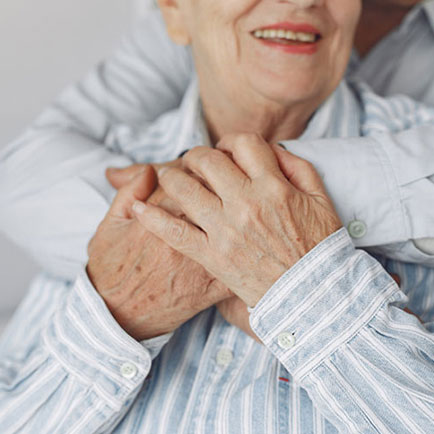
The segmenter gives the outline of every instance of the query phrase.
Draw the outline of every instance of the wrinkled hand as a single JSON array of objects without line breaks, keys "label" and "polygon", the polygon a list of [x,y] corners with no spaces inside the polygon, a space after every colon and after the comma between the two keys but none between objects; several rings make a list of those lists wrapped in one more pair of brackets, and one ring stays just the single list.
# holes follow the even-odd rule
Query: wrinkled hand
[{"label": "wrinkled hand", "polygon": [[[124,187],[136,177],[144,171],[148,169],[150,165],[146,164],[137,163],[127,167],[119,169],[117,168],[108,168],[106,171],[106,176],[111,185],[117,190],[119,190]],[[155,189],[147,200],[148,202],[159,206],[171,213],[181,218],[186,218],[186,217],[182,210],[176,202],[170,199],[161,187],[157,183]],[[151,166],[157,171],[164,167],[173,167],[182,168],[182,159],[180,158],[175,160],[164,163],[153,163]]]},{"label": "wrinkled hand", "polygon": [[[211,189],[206,188],[183,170],[175,168],[166,168],[159,172],[159,182],[169,197],[176,201],[194,225],[176,217],[162,209],[151,204],[135,203],[134,210],[142,225],[175,249],[199,263],[243,300],[249,306],[255,306],[277,279],[315,246],[342,226],[339,218],[320,178],[311,164],[274,145],[270,147],[259,135],[241,134],[226,137],[213,149],[202,147],[194,148],[183,156],[184,169],[205,180]],[[286,172],[282,173],[279,158],[285,161]]]},{"label": "wrinkled hand", "polygon": [[[237,296],[233,296],[217,303],[216,307],[227,322],[237,327],[243,331],[258,342],[262,343],[250,327],[249,320],[249,315],[246,304]],[[148,165],[142,164],[135,164],[123,169],[117,169],[111,168],[106,171],[107,178],[114,188],[119,189],[126,185],[136,176],[145,170]],[[168,198],[164,191],[160,186],[156,190],[148,200],[155,204],[159,204],[174,215],[182,217],[183,213],[177,203]],[[163,167],[182,167],[182,162],[180,159],[166,164],[154,165],[157,169]]]},{"label": "wrinkled hand", "polygon": [[[154,188],[156,180],[155,171],[148,165],[120,189],[110,209],[89,245],[89,259],[87,270],[90,279],[106,303],[112,314],[124,330],[138,341],[171,332],[201,311],[233,295],[227,288],[207,273],[202,266],[179,253],[150,233],[140,225],[130,210],[135,200],[147,200]],[[165,194],[157,189],[150,199],[156,205],[161,205],[164,201]]]}]

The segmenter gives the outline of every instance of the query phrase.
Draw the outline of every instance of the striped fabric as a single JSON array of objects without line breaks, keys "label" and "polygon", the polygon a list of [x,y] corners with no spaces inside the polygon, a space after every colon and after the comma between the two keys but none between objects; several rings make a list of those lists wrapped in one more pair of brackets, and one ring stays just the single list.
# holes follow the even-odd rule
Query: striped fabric
[{"label": "striped fabric", "polygon": [[[377,260],[361,250],[356,250],[346,230],[341,229],[315,248],[277,281],[250,313],[251,326],[264,344],[260,344],[224,320],[214,307],[202,312],[173,333],[139,343],[127,335],[117,324],[83,271],[73,284],[44,275],[37,278],[0,343],[0,433],[7,433],[200,433],[332,433],[337,432],[434,433],[434,269],[378,258],[389,272],[397,272],[401,278],[401,290]],[[420,106],[403,97],[386,100],[376,97],[364,86],[342,84],[317,112],[305,132],[303,140],[332,136],[345,137],[359,133],[373,134],[434,121],[434,111]],[[192,80],[180,109],[164,116],[150,128],[139,130],[125,138],[119,125],[107,135],[107,145],[140,161],[175,158],[184,149],[206,141],[196,80]],[[292,348],[282,346],[283,334],[296,342]],[[407,305],[424,323],[401,309]]]},{"label": "striped fabric", "polygon": [[[40,262],[63,279],[47,274],[37,277],[0,342],[0,433],[120,433],[217,434],[374,432],[389,433],[434,433],[434,269],[370,255],[353,247],[408,240],[429,233],[433,221],[428,212],[416,213],[432,201],[432,151],[423,141],[432,135],[433,112],[402,97],[382,100],[361,84],[343,84],[317,112],[300,141],[284,144],[325,170],[325,181],[334,198],[344,222],[356,217],[371,223],[368,235],[361,240],[351,240],[343,228],[315,248],[277,281],[251,312],[250,321],[263,346],[226,322],[214,307],[204,311],[171,334],[138,343],[119,327],[84,273],[82,269],[86,241],[105,212],[113,193],[101,181],[103,167],[139,161],[165,161],[196,144],[207,144],[196,84],[192,81],[180,108],[156,119],[151,116],[173,109],[187,85],[192,70],[187,59],[167,43],[162,25],[149,20],[146,28],[153,38],[139,37],[111,61],[101,66],[42,115],[32,129],[0,155],[1,188],[8,212],[2,211],[0,223],[23,245],[30,246]],[[414,63],[432,71],[434,57],[423,55],[433,48],[434,13],[433,2],[429,0],[407,17],[402,28],[363,61],[353,56],[352,73],[369,81],[378,93],[392,94],[399,90],[426,102],[434,102],[433,79],[426,75],[410,80]],[[423,255],[410,243],[381,247],[382,253],[432,265],[434,256]],[[387,177],[377,177],[373,169],[363,183],[355,176],[347,176],[380,161]],[[170,52],[170,63],[159,69],[146,55],[154,50]],[[372,213],[364,215],[372,205],[362,198],[382,191]],[[345,148],[336,144],[353,142],[345,168],[340,158]],[[292,336],[293,348],[281,348],[282,336]],[[384,269],[401,276],[400,290]],[[346,180],[346,189],[339,189],[338,171]],[[398,138],[389,133],[414,128]],[[146,113],[145,97],[156,104]],[[360,161],[362,150],[356,147],[367,146],[366,160]],[[161,98],[159,88],[164,88],[172,97]],[[364,140],[347,139],[360,134],[367,135]],[[421,319],[403,311],[405,305]],[[325,160],[330,156],[326,167],[314,158]],[[31,171],[44,166],[43,175]],[[368,191],[359,196],[366,183]],[[340,162],[333,171],[333,160]],[[415,155],[418,164],[410,164]]]}]

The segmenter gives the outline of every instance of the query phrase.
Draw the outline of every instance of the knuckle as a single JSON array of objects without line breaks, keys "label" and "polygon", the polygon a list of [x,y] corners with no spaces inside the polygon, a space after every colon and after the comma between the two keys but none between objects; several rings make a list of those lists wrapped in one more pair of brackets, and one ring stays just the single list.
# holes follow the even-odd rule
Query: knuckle
[{"label": "knuckle", "polygon": [[254,145],[260,144],[264,144],[265,142],[263,138],[259,133],[253,132],[247,133],[232,133],[226,134],[221,138],[220,143],[224,144],[226,148],[230,149],[233,153],[236,149],[239,153],[241,151],[248,150]]},{"label": "knuckle", "polygon": [[191,164],[198,160],[204,152],[204,150],[209,148],[202,146],[198,146],[191,149],[187,152],[186,152],[182,158],[183,161],[188,164]]},{"label": "knuckle", "polygon": [[250,146],[253,144],[262,143],[263,141],[262,137],[259,133],[253,132],[251,133],[243,133],[238,136],[237,142],[239,146],[245,147]]},{"label": "knuckle", "polygon": [[309,161],[301,158],[299,163],[302,168],[307,171],[314,172],[316,171],[314,165]]},{"label": "knuckle", "polygon": [[223,155],[221,151],[214,149],[213,149],[208,152],[203,154],[200,160],[201,164],[201,166],[205,169],[212,167],[219,164],[222,160]]},{"label": "knuckle", "polygon": [[169,238],[177,244],[182,242],[185,240],[186,236],[186,226],[184,222],[183,221],[179,221],[177,222],[171,223],[167,228],[166,230],[169,237]]},{"label": "knuckle", "polygon": [[194,164],[202,170],[206,170],[209,168],[214,166],[220,162],[222,155],[221,151],[214,149],[207,149],[199,151],[194,158]]}]

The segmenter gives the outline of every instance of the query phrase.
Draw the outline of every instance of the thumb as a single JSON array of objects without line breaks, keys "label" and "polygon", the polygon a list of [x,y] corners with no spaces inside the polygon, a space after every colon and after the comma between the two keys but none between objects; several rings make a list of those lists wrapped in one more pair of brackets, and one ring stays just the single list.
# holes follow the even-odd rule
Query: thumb
[{"label": "thumb", "polygon": [[149,165],[145,165],[143,169],[138,172],[130,181],[120,188],[113,202],[108,214],[115,217],[130,219],[134,217],[134,215],[131,209],[133,204],[136,200],[142,201],[146,201],[153,192],[157,183],[157,176],[153,167]]},{"label": "thumb", "polygon": [[301,192],[308,194],[326,194],[325,188],[321,178],[311,163],[301,158],[296,156],[280,146],[276,144],[272,144],[272,148],[275,153],[281,170],[290,183]]},{"label": "thumb", "polygon": [[106,169],[106,177],[111,185],[117,190],[118,190],[124,186],[140,173],[146,169],[147,165],[145,164],[134,164],[124,168],[115,168],[111,167]]}]

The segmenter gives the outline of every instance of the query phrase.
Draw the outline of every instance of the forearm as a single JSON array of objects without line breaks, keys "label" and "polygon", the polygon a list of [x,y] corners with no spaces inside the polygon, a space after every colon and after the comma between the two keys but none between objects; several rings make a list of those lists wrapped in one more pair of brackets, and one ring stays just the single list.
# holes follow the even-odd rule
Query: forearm
[{"label": "forearm", "polygon": [[291,374],[295,382],[307,390],[311,399],[324,416],[342,431],[373,432],[431,432],[434,427],[434,339],[432,334],[422,326],[416,317],[402,311],[407,299],[385,270],[372,258],[364,252],[354,250],[347,234],[341,229],[316,247],[281,278],[251,311],[250,323],[254,331]]}]

